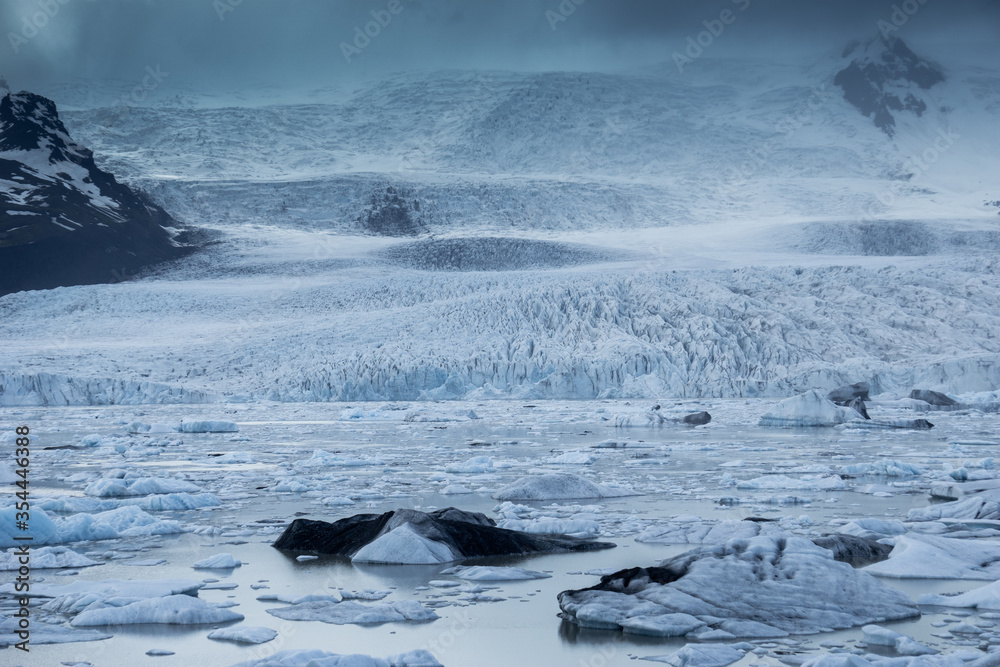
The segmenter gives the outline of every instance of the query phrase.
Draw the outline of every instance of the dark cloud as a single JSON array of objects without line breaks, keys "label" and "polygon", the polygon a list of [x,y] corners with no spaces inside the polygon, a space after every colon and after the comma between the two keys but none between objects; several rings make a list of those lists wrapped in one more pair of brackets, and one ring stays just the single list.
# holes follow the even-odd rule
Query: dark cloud
[{"label": "dark cloud", "polygon": [[[3,0],[0,17],[4,38],[0,48],[0,69],[17,88],[90,78],[141,79],[145,67],[159,65],[171,74],[171,81],[233,89],[247,83],[320,85],[362,79],[411,68],[566,69],[613,69],[665,61],[725,9],[734,12],[735,20],[713,44],[713,55],[765,54],[781,59],[810,49],[813,53],[837,49],[846,39],[875,35],[877,20],[890,20],[896,3],[865,0],[672,0],[551,0],[398,0],[398,14],[390,13],[391,0],[58,0]],[[918,9],[898,33],[910,40],[980,42],[995,46],[1000,29],[1000,3],[986,0],[906,0]],[[356,34],[381,17],[377,37],[358,37],[359,53],[343,54],[343,43],[353,47]]]}]

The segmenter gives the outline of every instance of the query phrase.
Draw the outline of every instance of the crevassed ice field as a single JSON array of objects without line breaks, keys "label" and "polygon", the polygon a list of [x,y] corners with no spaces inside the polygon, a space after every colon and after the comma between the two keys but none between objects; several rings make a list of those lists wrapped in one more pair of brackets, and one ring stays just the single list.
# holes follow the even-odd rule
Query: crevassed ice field
[{"label": "crevassed ice field", "polygon": [[[203,250],[120,283],[15,293],[0,298],[0,419],[6,451],[19,424],[32,427],[32,653],[0,648],[3,664],[254,664],[284,650],[283,664],[613,665],[649,658],[680,665],[795,664],[821,659],[953,667],[985,660],[1000,647],[1000,472],[997,468],[1000,305],[998,191],[1000,68],[932,53],[947,76],[929,89],[888,81],[921,97],[923,113],[896,112],[892,137],[848,101],[833,79],[850,61],[882,57],[877,43],[849,56],[836,51],[804,64],[702,59],[695,77],[662,68],[617,73],[430,72],[391,77],[369,85],[288,94],[258,89],[226,94],[176,88],[143,106],[123,107],[114,81],[47,90],[74,140],[93,149],[101,167],[147,192],[179,221],[205,231]],[[383,566],[271,547],[295,517],[327,520],[404,508],[426,511],[450,506],[484,513],[504,528],[613,542],[605,551],[476,560],[492,578],[465,578],[453,563]],[[0,643],[16,643],[14,495],[6,493],[0,513]],[[588,496],[502,500],[516,480],[553,473],[580,475],[604,491]],[[810,540],[829,535],[864,537],[887,552],[872,564],[838,562]],[[565,595],[627,568],[650,566],[702,547],[694,561],[671,561],[676,582],[648,570],[621,590]],[[839,385],[869,382],[872,425],[820,398]],[[913,388],[945,393],[954,406],[909,398]],[[309,651],[367,655],[390,662],[347,662]],[[696,428],[674,420],[703,409],[713,420]],[[775,404],[815,389],[821,401]],[[208,421],[233,422],[226,432],[204,433]],[[16,474],[0,465],[0,481],[12,485]],[[784,414],[789,429],[760,418]]]}]

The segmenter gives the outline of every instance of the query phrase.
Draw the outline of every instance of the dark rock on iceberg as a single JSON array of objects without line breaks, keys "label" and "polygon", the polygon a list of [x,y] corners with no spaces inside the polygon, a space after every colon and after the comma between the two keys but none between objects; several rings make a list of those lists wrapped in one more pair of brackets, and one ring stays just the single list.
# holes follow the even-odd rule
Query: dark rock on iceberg
[{"label": "dark rock on iceberg", "polygon": [[613,548],[614,544],[553,535],[539,535],[498,528],[494,521],[482,514],[447,508],[428,513],[407,509],[400,509],[382,514],[360,514],[331,523],[297,518],[286,529],[273,546],[282,550],[315,552],[349,557],[356,562],[415,564],[441,563],[476,557],[586,551]]},{"label": "dark rock on iceberg", "polygon": [[179,257],[191,250],[181,243],[180,225],[162,209],[97,167],[92,152],[71,139],[51,100],[28,92],[6,93],[0,100],[0,295],[25,290],[122,281],[148,265]]},{"label": "dark rock on iceberg", "polygon": [[855,398],[846,405],[855,410],[860,415],[867,420],[871,419],[867,411],[864,401],[860,398]]},{"label": "dark rock on iceberg", "polygon": [[[900,38],[892,37],[875,39],[867,43],[850,63],[836,74],[833,82],[844,91],[844,97],[864,115],[872,118],[876,126],[892,138],[895,132],[896,120],[892,112],[908,111],[920,117],[927,108],[927,103],[912,91],[925,90],[945,79],[939,67],[915,55]],[[855,54],[859,49],[857,44],[845,51],[845,58]]]},{"label": "dark rock on iceberg", "polygon": [[893,547],[868,538],[844,534],[834,534],[811,539],[813,543],[820,547],[831,551],[835,560],[847,563],[853,567],[861,567],[887,559]]},{"label": "dark rock on iceberg", "polygon": [[910,398],[924,401],[934,406],[952,406],[959,405],[957,401],[942,393],[929,390],[913,389],[910,394]]},{"label": "dark rock on iceberg", "polygon": [[[584,627],[609,629],[638,634],[720,640],[739,637],[760,638],[812,633],[919,616],[919,611],[908,596],[885,585],[871,575],[834,559],[834,554],[803,537],[760,537],[732,540],[725,545],[696,549],[648,568],[632,568],[602,577],[600,583],[587,589],[562,591],[558,596],[563,618]],[[841,556],[856,558],[859,551],[845,541],[840,546]]]},{"label": "dark rock on iceberg", "polygon": [[705,411],[699,411],[701,412],[692,413],[683,417],[681,421],[686,424],[693,425],[703,425],[709,423],[711,420],[711,415]]},{"label": "dark rock on iceberg", "polygon": [[860,382],[852,384],[843,385],[831,391],[827,395],[827,399],[839,405],[846,406],[850,404],[853,400],[858,399],[865,401],[869,400],[870,384],[867,382]]}]

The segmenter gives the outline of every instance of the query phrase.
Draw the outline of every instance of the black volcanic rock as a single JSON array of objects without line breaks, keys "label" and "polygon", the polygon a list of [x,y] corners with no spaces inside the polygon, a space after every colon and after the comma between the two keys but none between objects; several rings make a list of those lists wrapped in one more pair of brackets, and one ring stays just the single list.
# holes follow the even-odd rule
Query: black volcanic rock
[{"label": "black volcanic rock", "polygon": [[692,413],[684,416],[681,420],[684,423],[690,425],[703,425],[709,423],[711,420],[711,415],[705,411],[699,411],[701,412]]},{"label": "black volcanic rock", "polygon": [[943,393],[929,390],[915,389],[911,391],[910,398],[923,401],[935,406],[954,406],[959,403]]},{"label": "black volcanic rock", "polygon": [[[845,99],[874,121],[875,125],[891,137],[895,134],[896,120],[892,112],[909,111],[920,117],[927,108],[926,102],[913,90],[926,90],[944,80],[944,74],[936,65],[920,58],[898,37],[879,37],[867,43],[850,63],[835,75],[834,84],[843,89]],[[844,51],[844,58],[857,54],[860,44],[854,43]]]},{"label": "black volcanic rock", "polygon": [[91,151],[73,141],[59,117],[54,103],[47,98],[27,92],[7,93],[0,99],[0,295],[18,291],[71,285],[121,281],[147,265],[181,256],[189,251],[175,237],[180,226],[163,210],[97,167]]},{"label": "black volcanic rock", "polygon": [[428,513],[406,509],[400,509],[382,514],[360,514],[331,523],[304,519],[295,519],[273,545],[277,549],[299,552],[303,551],[345,556],[359,562],[418,564],[449,562],[466,558],[600,550],[615,547],[613,543],[595,542],[564,536],[534,534],[498,528],[493,520],[480,513],[466,512],[452,507]]},{"label": "black volcanic rock", "polygon": [[859,398],[863,401],[869,401],[870,383],[866,382],[860,382],[847,385],[843,385],[831,391],[827,394],[827,398],[838,405],[845,406],[849,405],[855,398]]}]

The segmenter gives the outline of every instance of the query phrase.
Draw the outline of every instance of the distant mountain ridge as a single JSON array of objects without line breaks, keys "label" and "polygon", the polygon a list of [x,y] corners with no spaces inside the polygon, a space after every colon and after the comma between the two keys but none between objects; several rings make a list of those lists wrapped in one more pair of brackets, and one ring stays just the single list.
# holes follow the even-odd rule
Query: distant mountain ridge
[{"label": "distant mountain ridge", "polygon": [[892,112],[907,111],[921,117],[928,107],[919,91],[928,89],[946,79],[938,66],[917,56],[899,37],[875,37],[863,45],[858,40],[848,44],[843,54],[845,58],[854,55],[854,59],[834,77],[834,83],[843,89],[845,98],[865,115],[873,118],[874,124],[890,137],[894,136],[896,122]]},{"label": "distant mountain ridge", "polygon": [[0,102],[0,295],[28,289],[46,289],[60,286],[118,281],[148,265],[181,256],[189,250],[177,239],[181,226],[162,209],[97,167],[91,150],[73,141],[60,119],[54,101],[29,92],[10,93],[4,85]]}]

